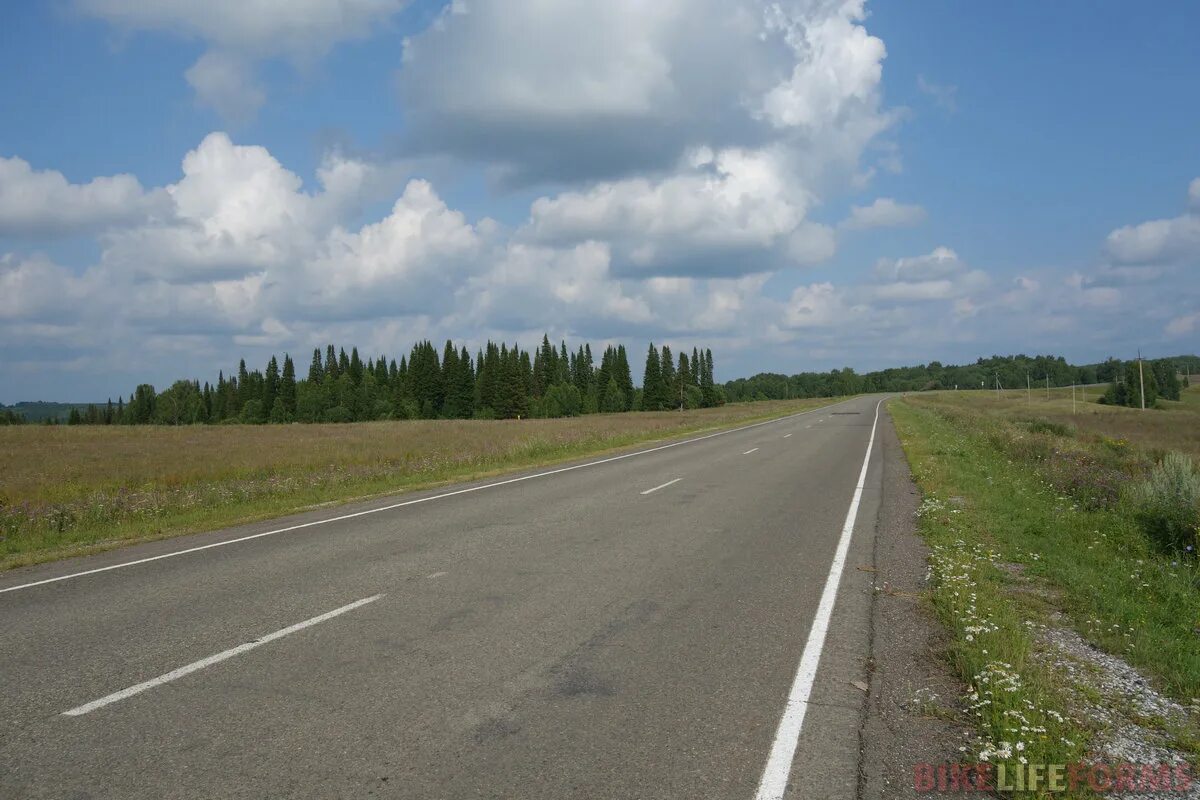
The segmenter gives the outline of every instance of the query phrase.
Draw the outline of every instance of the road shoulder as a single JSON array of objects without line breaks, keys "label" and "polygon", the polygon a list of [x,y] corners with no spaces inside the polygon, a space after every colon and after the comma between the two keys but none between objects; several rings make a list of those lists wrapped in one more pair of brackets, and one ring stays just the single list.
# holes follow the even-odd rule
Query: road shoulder
[{"label": "road shoulder", "polygon": [[966,743],[971,732],[955,711],[966,691],[941,656],[949,640],[928,605],[927,589],[928,547],[916,532],[916,512],[920,498],[889,413],[880,425],[882,488],[875,539],[874,574],[876,588],[871,615],[871,679],[862,729],[859,798],[904,798],[917,796],[913,788],[913,765],[922,762],[942,763],[961,760],[959,747]]}]

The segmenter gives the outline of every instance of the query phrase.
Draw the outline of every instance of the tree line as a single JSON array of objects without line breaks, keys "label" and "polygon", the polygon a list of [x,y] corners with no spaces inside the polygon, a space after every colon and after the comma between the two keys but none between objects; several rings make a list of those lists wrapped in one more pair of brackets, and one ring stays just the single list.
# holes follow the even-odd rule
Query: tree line
[{"label": "tree line", "polygon": [[1141,365],[1136,361],[1106,363],[1106,367],[1111,366],[1110,386],[1100,399],[1101,403],[1134,407],[1154,407],[1159,397],[1169,400],[1179,400],[1181,388],[1185,385],[1186,379],[1180,380],[1178,367],[1172,359],[1145,360]]},{"label": "tree line", "polygon": [[[752,377],[734,380],[723,385],[729,402],[774,399],[844,396],[861,393],[922,391],[942,389],[995,389],[997,385],[1005,389],[1025,388],[1027,384],[1061,386],[1113,383],[1122,380],[1130,363],[1136,368],[1136,362],[1124,362],[1112,357],[1098,364],[1070,365],[1064,357],[1047,355],[1031,356],[1021,354],[978,359],[974,364],[943,365],[939,360],[916,366],[892,368],[860,374],[849,368],[824,372],[802,372],[790,376],[776,373],[761,373]],[[1200,370],[1200,359],[1194,355],[1144,361],[1147,370],[1156,370],[1162,377],[1158,385],[1168,385],[1175,375],[1186,368],[1194,373]],[[1178,387],[1171,393],[1161,395],[1169,399],[1178,399]]]},{"label": "tree line", "polygon": [[356,347],[349,353],[332,345],[313,351],[306,377],[299,377],[291,355],[271,356],[264,370],[249,370],[243,358],[235,374],[220,373],[215,384],[181,379],[160,393],[150,384],[140,384],[128,398],[71,410],[67,424],[241,424],[343,422],[389,419],[486,419],[576,416],[580,414],[662,410],[723,405],[724,391],[713,381],[713,357],[710,348],[673,356],[670,347],[649,345],[642,387],[635,386],[625,345],[607,346],[597,362],[589,343],[569,352],[564,340],[556,348],[545,335],[540,347],[531,353],[515,344],[489,342],[474,355],[448,340],[440,352],[429,340],[420,342],[398,360],[385,356],[362,359]]}]

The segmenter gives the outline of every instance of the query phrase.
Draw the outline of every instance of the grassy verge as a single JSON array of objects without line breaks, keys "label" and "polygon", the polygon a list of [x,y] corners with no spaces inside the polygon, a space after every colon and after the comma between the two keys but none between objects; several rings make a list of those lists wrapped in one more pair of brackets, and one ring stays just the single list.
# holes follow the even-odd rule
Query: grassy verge
[{"label": "grassy verge", "polygon": [[649,442],[770,419],[833,403],[830,398],[741,404],[677,413],[614,414],[552,420],[381,422],[344,425],[228,426],[183,428],[28,426],[0,428],[0,570],[114,548],[122,545],[269,518],[318,506],[472,479],[594,455]]},{"label": "grassy verge", "polygon": [[[933,607],[953,634],[952,664],[973,691],[968,703],[983,734],[978,753],[994,762],[1065,763],[1083,758],[1098,730],[1095,720],[1077,718],[1080,686],[1045,657],[1041,632],[1047,624],[1072,627],[1091,644],[1120,657],[1152,677],[1161,691],[1188,706],[1200,693],[1200,655],[1195,628],[1200,618],[1200,589],[1195,561],[1158,550],[1120,500],[1121,484],[1152,459],[1127,444],[1099,436],[1077,436],[1075,428],[1042,419],[1021,421],[991,409],[970,409],[935,399],[915,398],[891,404],[891,412],[918,484],[925,494],[918,527],[933,549],[931,576]],[[1172,731],[1174,746],[1198,755],[1193,731]]]}]

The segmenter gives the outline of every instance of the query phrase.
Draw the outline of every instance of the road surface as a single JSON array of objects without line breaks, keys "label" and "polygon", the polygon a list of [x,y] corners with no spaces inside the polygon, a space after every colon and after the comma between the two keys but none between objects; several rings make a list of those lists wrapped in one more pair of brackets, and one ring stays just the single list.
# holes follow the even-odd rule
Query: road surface
[{"label": "road surface", "polygon": [[[854,797],[859,776],[859,741],[869,647],[872,548],[881,496],[875,396],[731,432],[604,459],[138,546],[0,575],[0,798],[661,798]],[[891,425],[884,406],[877,426]]]}]

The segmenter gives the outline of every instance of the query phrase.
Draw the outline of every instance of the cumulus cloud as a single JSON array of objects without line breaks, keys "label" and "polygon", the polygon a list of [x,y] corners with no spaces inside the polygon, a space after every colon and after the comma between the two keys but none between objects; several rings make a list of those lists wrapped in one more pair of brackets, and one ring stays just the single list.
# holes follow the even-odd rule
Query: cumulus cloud
[{"label": "cumulus cloud", "polygon": [[862,28],[863,2],[724,0],[596,3],[578,0],[549,4],[532,0],[476,0],[452,3],[434,26],[407,41],[398,82],[415,144],[500,166],[512,181],[573,180],[620,177],[628,172],[672,168],[680,153],[694,146],[757,148],[771,141],[786,141],[813,152],[812,167],[837,163],[853,168],[864,144],[890,124],[891,117],[880,110],[879,87],[884,46]]},{"label": "cumulus cloud", "polygon": [[253,62],[265,58],[284,57],[302,65],[316,60],[342,41],[367,37],[405,5],[405,0],[211,0],[201,3],[184,0],[74,0],[79,11],[104,20],[123,31],[161,31],[202,41],[210,48],[186,73],[187,82],[196,90],[198,99],[234,121],[254,114],[266,95],[257,85],[253,73]]},{"label": "cumulus cloud", "polygon": [[893,198],[880,197],[867,206],[852,206],[850,216],[839,225],[845,230],[864,230],[873,228],[914,226],[924,221],[927,213],[920,205],[898,203]]},{"label": "cumulus cloud", "polygon": [[155,198],[145,192],[137,179],[127,174],[95,178],[84,184],[71,183],[62,173],[52,170],[36,170],[27,162],[19,158],[0,157],[0,236],[29,237],[86,232],[111,225],[130,222],[146,216],[152,209]]},{"label": "cumulus cloud", "polygon": [[803,261],[818,259],[827,251],[820,227],[810,223],[801,228],[810,200],[808,193],[788,180],[784,159],[777,152],[730,149],[714,153],[706,148],[691,152],[679,172],[659,180],[636,178],[599,183],[586,191],[536,199],[522,235],[545,244],[597,240],[611,244],[618,272],[646,275],[738,275],[778,267],[790,244]]},{"label": "cumulus cloud", "polygon": [[175,282],[236,279],[271,268],[283,269],[308,259],[346,215],[396,183],[398,176],[389,166],[374,166],[335,154],[328,154],[317,173],[320,192],[304,192],[302,178],[282,166],[265,147],[234,144],[226,133],[212,133],[182,160],[183,178],[161,190],[166,199],[162,214],[147,223],[109,230],[102,238],[105,265],[134,274]]},{"label": "cumulus cloud", "polygon": [[1154,220],[1118,228],[1108,235],[1107,248],[1114,261],[1120,264],[1150,264],[1173,263],[1189,259],[1200,258],[1200,177],[1192,181],[1189,186],[1189,208],[1181,215],[1173,218]]}]

